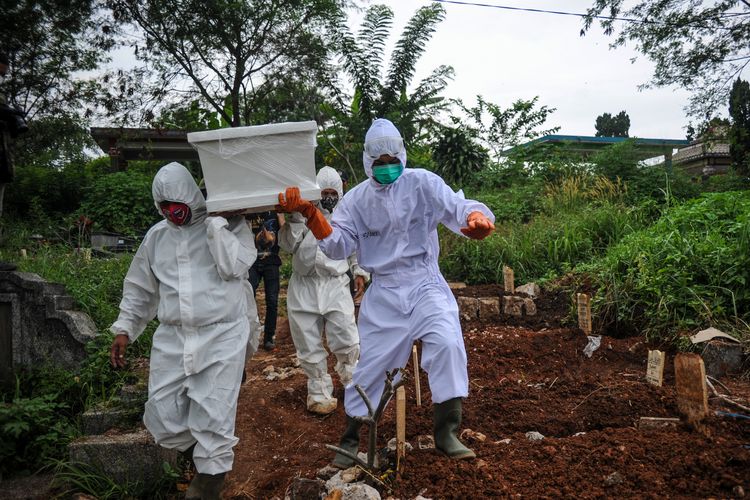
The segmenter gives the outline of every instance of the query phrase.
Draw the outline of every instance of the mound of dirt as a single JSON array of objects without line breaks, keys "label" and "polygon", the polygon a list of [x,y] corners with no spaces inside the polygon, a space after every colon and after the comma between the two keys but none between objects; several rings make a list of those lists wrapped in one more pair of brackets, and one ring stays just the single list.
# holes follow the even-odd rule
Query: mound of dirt
[{"label": "mound of dirt", "polygon": [[[480,324],[494,323],[512,326],[522,326],[535,330],[558,328],[571,325],[573,321],[570,316],[573,310],[574,298],[567,292],[562,289],[558,288],[553,290],[542,289],[540,295],[534,299],[537,310],[536,315],[520,317],[504,314],[501,306],[500,319],[491,322],[483,321]],[[511,294],[504,291],[502,285],[474,285],[452,290],[456,297],[462,296],[479,298],[490,297],[498,297],[502,306],[503,297],[508,295],[525,296],[525,294],[517,293]]]},{"label": "mound of dirt", "polygon": [[[420,450],[416,445],[419,436],[432,434],[432,410],[426,373],[420,372],[423,406],[416,407],[414,383],[407,384],[407,439],[416,449],[407,455],[403,475],[382,491],[383,497],[411,499],[419,495],[427,498],[550,497],[621,497],[738,498],[750,490],[750,425],[746,419],[710,416],[700,432],[684,424],[665,429],[638,430],[639,417],[678,417],[671,355],[669,355],[663,388],[645,383],[647,348],[639,338],[616,339],[604,336],[600,347],[590,359],[581,354],[587,340],[578,329],[558,327],[569,306],[556,305],[559,298],[549,301],[551,313],[543,330],[500,320],[495,324],[464,324],[471,392],[464,404],[463,428],[485,435],[486,440],[466,439],[479,458],[458,463],[433,450]],[[261,352],[247,364],[248,378],[241,391],[236,430],[241,442],[236,446],[234,470],[229,474],[225,498],[282,498],[295,477],[311,478],[333,458],[323,444],[336,444],[344,427],[343,392],[330,364],[340,400],[339,409],[328,417],[313,416],[305,411],[306,378],[298,373],[283,380],[268,380],[262,371],[269,366],[286,368],[294,366],[295,356],[286,320],[280,322],[276,352]],[[379,427],[378,444],[382,446],[395,435],[394,403],[390,404]],[[723,378],[734,398],[747,403],[750,398],[750,385],[745,379]],[[533,431],[543,434],[544,440],[530,441],[525,434]],[[737,412],[711,401],[711,408]]]}]

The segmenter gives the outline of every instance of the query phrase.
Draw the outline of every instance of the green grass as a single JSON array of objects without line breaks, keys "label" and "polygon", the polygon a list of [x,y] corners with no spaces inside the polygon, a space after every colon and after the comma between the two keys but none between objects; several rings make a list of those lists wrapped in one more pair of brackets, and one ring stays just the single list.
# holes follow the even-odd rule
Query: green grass
[{"label": "green grass", "polygon": [[678,338],[681,333],[713,325],[746,332],[750,314],[750,191],[706,194],[669,210],[652,226],[628,235],[607,251],[606,255],[586,265],[579,266],[578,271],[591,276],[598,290],[593,303],[595,311],[605,326],[612,331],[630,334],[642,333],[654,339],[670,341]]},{"label": "green grass", "polygon": [[472,241],[445,231],[441,234],[442,256],[440,264],[447,278],[473,284],[492,283],[502,283],[502,266],[506,265],[513,268],[517,282],[537,281],[547,279],[569,271],[577,265],[603,254],[611,244],[644,225],[644,216],[638,208],[628,208],[618,204],[603,203],[597,206],[591,205],[580,210],[561,211],[548,215],[539,215],[527,224],[516,222],[504,224],[498,222],[496,233],[483,241]]}]

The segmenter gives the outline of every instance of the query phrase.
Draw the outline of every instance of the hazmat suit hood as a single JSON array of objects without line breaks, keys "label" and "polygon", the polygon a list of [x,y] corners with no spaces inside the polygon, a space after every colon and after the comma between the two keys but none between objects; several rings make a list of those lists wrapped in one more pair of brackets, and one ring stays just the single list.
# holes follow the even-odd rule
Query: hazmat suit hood
[{"label": "hazmat suit hood", "polygon": [[152,188],[152,193],[156,207],[159,213],[164,216],[160,206],[161,201],[173,201],[187,204],[191,211],[192,215],[188,225],[192,225],[204,220],[207,212],[204,198],[192,176],[182,164],[172,162],[159,169],[153,181]]},{"label": "hazmat suit hood", "polygon": [[363,155],[363,163],[366,174],[370,179],[372,176],[372,163],[382,155],[387,154],[399,158],[405,169],[407,157],[401,134],[392,122],[386,119],[380,118],[374,121],[366,134]]},{"label": "hazmat suit hood", "polygon": [[336,170],[328,166],[325,166],[318,171],[316,179],[321,191],[325,189],[333,189],[337,192],[339,199],[343,198],[343,183],[340,176]]}]

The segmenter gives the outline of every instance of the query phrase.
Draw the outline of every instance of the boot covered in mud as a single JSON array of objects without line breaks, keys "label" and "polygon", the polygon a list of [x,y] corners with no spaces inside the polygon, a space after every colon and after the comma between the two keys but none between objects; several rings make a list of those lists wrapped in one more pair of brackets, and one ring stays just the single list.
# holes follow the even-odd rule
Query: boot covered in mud
[{"label": "boot covered in mud", "polygon": [[337,361],[334,368],[340,378],[343,387],[347,387],[352,382],[353,372],[360,354],[360,347],[358,344],[341,350],[334,353]]},{"label": "boot covered in mud", "polygon": [[[359,448],[359,434],[362,423],[347,415],[347,426],[338,446],[356,456]],[[354,460],[337,452],[332,462],[332,465],[340,469],[346,469],[354,465]]]},{"label": "boot covered in mud", "polygon": [[322,399],[308,394],[307,399],[307,409],[312,413],[320,415],[328,415],[335,411],[337,407],[337,398],[331,397],[326,399]]},{"label": "boot covered in mud", "polygon": [[327,415],[333,412],[337,407],[337,400],[333,395],[333,383],[331,377],[327,372],[327,361],[325,358],[315,363],[310,363],[305,361],[301,361],[301,366],[308,377],[307,386],[307,408],[310,412],[321,415]]},{"label": "boot covered in mud", "polygon": [[433,405],[434,435],[435,447],[450,457],[456,459],[466,459],[475,458],[476,454],[460,442],[457,435],[462,419],[462,398],[458,397]]},{"label": "boot covered in mud", "polygon": [[213,475],[211,474],[197,473],[191,482],[186,492],[185,500],[219,500],[221,497],[221,493],[224,483],[225,473],[221,473]]}]

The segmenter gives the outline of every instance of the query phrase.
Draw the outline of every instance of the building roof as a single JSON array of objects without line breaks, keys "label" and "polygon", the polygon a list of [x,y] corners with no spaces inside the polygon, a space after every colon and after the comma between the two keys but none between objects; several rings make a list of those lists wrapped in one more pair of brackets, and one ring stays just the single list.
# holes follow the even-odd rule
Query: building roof
[{"label": "building roof", "polygon": [[705,143],[697,142],[681,149],[674,155],[673,160],[675,164],[677,164],[692,161],[698,159],[714,157],[717,158],[730,158],[730,145],[727,143]]},{"label": "building roof", "polygon": [[679,139],[646,138],[612,137],[603,137],[572,135],[562,135],[555,134],[544,136],[514,147],[504,151],[505,156],[521,149],[536,145],[550,144],[564,146],[569,151],[583,155],[595,153],[608,146],[632,140],[638,159],[645,159],[662,155],[673,150],[690,144],[689,140]]},{"label": "building roof", "polygon": [[187,141],[187,132],[179,130],[128,128],[91,128],[91,135],[104,152],[125,161],[140,160],[189,161],[199,161],[197,152]]}]

